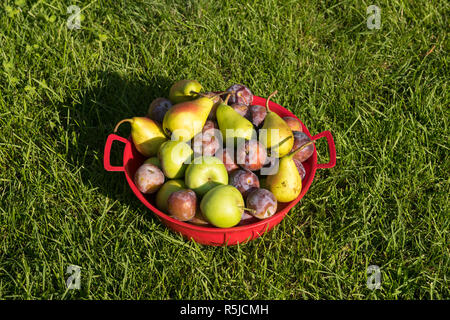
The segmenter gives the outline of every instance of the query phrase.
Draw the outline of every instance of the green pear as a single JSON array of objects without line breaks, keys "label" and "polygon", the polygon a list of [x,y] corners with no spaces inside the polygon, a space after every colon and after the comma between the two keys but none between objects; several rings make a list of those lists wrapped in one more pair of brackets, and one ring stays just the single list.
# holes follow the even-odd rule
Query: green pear
[{"label": "green pear", "polygon": [[224,228],[229,228],[235,226],[240,222],[244,209],[245,205],[243,197],[237,188],[230,185],[219,185],[208,191],[202,199],[200,204],[200,208],[203,215],[210,223],[217,227]]},{"label": "green pear", "polygon": [[179,141],[165,141],[160,147],[158,153],[158,157],[160,161],[162,170],[165,176],[170,179],[176,179],[183,178],[188,162],[189,164],[193,154],[193,150],[187,143]]},{"label": "green pear", "polygon": [[279,164],[278,170],[275,174],[267,176],[265,183],[265,188],[272,192],[276,198],[280,202],[289,202],[294,200],[298,197],[301,192],[302,188],[302,179],[299,173],[293,158],[295,154],[301,150],[308,145],[313,143],[312,141],[293,151],[280,159]]},{"label": "green pear", "polygon": [[183,180],[175,179],[177,180],[170,180],[164,183],[158,191],[156,195],[156,205],[158,209],[166,213],[168,213],[168,205],[167,201],[169,197],[173,192],[182,190],[187,189],[187,188]]},{"label": "green pear", "polygon": [[172,140],[181,141],[189,141],[197,134],[202,131],[203,127],[214,104],[213,99],[208,97],[200,97],[194,100],[176,104],[166,112],[163,121],[163,129],[167,136],[172,138]]},{"label": "green pear", "polygon": [[143,155],[147,157],[152,157],[156,155],[158,151],[161,144],[167,140],[161,127],[158,123],[148,118],[144,117],[132,117],[134,118],[121,120],[115,127],[114,132],[117,132],[118,128],[122,123],[127,122],[131,123],[131,134],[133,142],[137,150]]},{"label": "green pear", "polygon": [[252,123],[227,104],[228,96],[225,101],[221,103],[217,108],[216,112],[216,116],[219,128],[222,134],[223,140],[228,143],[231,140],[236,141],[236,139],[241,138],[248,140],[256,139],[256,131],[255,131]]},{"label": "green pear", "polygon": [[198,97],[198,94],[202,88],[202,85],[196,80],[181,80],[172,85],[169,91],[169,100],[174,104],[192,100]]},{"label": "green pear", "polygon": [[185,177],[185,182],[188,188],[193,190],[197,195],[202,196],[211,189],[218,185],[224,185],[228,184],[228,173],[223,162],[219,158],[212,156],[204,156],[195,158],[186,170]]},{"label": "green pear", "polygon": [[289,126],[279,115],[274,112],[270,111],[269,106],[269,101],[271,97],[277,93],[277,90],[267,98],[266,103],[267,114],[265,118],[264,123],[260,131],[260,142],[266,146],[266,148],[271,150],[271,155],[281,158],[288,154],[292,149],[294,142],[294,138],[292,130]]}]

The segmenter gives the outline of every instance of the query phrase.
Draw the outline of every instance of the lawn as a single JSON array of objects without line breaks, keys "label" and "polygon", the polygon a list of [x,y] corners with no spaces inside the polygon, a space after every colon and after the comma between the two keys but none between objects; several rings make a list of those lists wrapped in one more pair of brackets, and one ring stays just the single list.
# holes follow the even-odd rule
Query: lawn
[{"label": "lawn", "polygon": [[[0,5],[0,299],[449,299],[449,210],[449,43],[448,35],[450,8],[446,1],[271,1],[185,1],[118,1],[5,0]],[[318,170],[308,193],[280,224],[265,235],[249,243],[231,247],[209,247],[190,242],[167,229],[132,193],[122,173],[110,173],[103,170],[103,150],[106,139],[120,119],[144,115],[151,100],[167,93],[173,82],[182,79],[198,79],[206,90],[222,90],[234,83],[245,83],[257,96],[266,96],[276,89],[280,92],[272,99],[297,114],[313,135],[329,129],[335,138],[338,165],[331,169]],[[71,265],[81,266],[80,290],[66,289],[67,268]],[[369,265],[379,266],[381,273],[380,289],[370,290],[367,285]],[[380,28],[369,29],[367,7],[374,4],[381,8]],[[68,28],[69,5],[81,8],[80,29]],[[319,163],[329,160],[325,139],[317,142]],[[112,163],[120,166],[123,149],[119,143],[113,145]],[[127,137],[130,128],[124,125],[118,133]]]}]

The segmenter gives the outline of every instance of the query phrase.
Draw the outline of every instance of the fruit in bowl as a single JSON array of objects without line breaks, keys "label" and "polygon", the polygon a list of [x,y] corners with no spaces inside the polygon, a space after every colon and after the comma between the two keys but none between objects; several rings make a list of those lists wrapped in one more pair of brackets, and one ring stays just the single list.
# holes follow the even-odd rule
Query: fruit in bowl
[{"label": "fruit in bowl", "polygon": [[225,143],[228,144],[234,143],[237,139],[244,139],[248,140],[256,138],[256,132],[251,122],[240,114],[234,109],[230,106],[226,104],[226,100],[218,106],[216,113],[217,120],[219,128],[222,134],[222,138]]},{"label": "fruit in bowl", "polygon": [[240,222],[245,205],[244,200],[239,190],[232,186],[228,185],[220,185],[213,188],[206,193],[202,199],[200,205],[201,211],[206,219],[212,224],[217,227],[224,228],[229,228],[235,226]]},{"label": "fruit in bowl", "polygon": [[234,103],[236,104],[232,104],[231,107],[242,116],[247,119],[251,118],[250,117],[250,111],[248,106],[244,104]]},{"label": "fruit in bowl", "polygon": [[205,156],[211,156],[215,155],[222,145],[222,142],[220,133],[215,122],[211,120],[207,120],[203,128],[201,133],[197,134],[193,139],[193,149],[196,156],[204,155]]},{"label": "fruit in bowl", "polygon": [[294,158],[293,160],[296,166],[302,180],[304,179],[306,175],[306,171],[301,161],[298,160]]},{"label": "fruit in bowl", "polygon": [[232,172],[234,170],[239,168],[239,167],[236,163],[234,155],[234,150],[232,150],[229,148],[225,148],[218,154],[216,154],[217,157],[222,160],[228,173]]},{"label": "fruit in bowl", "polygon": [[261,143],[256,140],[250,140],[238,145],[236,153],[237,153],[237,163],[247,170],[256,171],[262,168],[266,162],[267,154],[266,148]]},{"label": "fruit in bowl", "polygon": [[188,221],[194,218],[196,213],[197,203],[197,198],[195,192],[186,188],[185,190],[179,190],[172,193],[169,197],[167,201],[168,205],[168,209],[169,215],[180,221]]},{"label": "fruit in bowl", "polygon": [[186,169],[193,155],[193,151],[187,143],[179,141],[166,141],[161,145],[158,153],[158,157],[160,161],[161,165],[163,171],[165,176],[170,179],[176,179],[183,178]]},{"label": "fruit in bowl", "polygon": [[186,186],[194,191],[197,195],[202,196],[206,194],[211,189],[219,185],[228,185],[228,173],[222,161],[216,157],[212,156],[203,156],[195,158],[190,165],[187,167],[185,175],[185,182]]},{"label": "fruit in bowl", "polygon": [[260,105],[253,105],[251,106],[250,107],[250,113],[249,118],[250,116],[251,121],[255,127],[259,127],[264,121],[267,114],[267,111],[265,107]]},{"label": "fruit in bowl", "polygon": [[288,116],[282,118],[291,129],[293,132],[298,131],[302,131],[302,128],[300,123],[296,118]]},{"label": "fruit in bowl", "polygon": [[249,106],[253,101],[253,95],[249,88],[244,85],[240,84],[235,84],[226,89],[227,92],[231,93],[231,95],[229,99],[229,103],[230,105],[235,104],[239,104]]},{"label": "fruit in bowl", "polygon": [[164,175],[160,169],[154,165],[147,163],[143,163],[137,170],[134,177],[134,181],[136,185],[141,192],[145,194],[150,194],[156,192],[163,184],[165,179]]},{"label": "fruit in bowl", "polygon": [[209,114],[207,119],[210,120],[215,121],[216,119],[216,112],[217,108],[223,101],[221,97],[217,93],[213,92],[206,92],[203,96],[212,98],[213,102],[213,106]]},{"label": "fruit in bowl", "polygon": [[247,193],[250,189],[255,188],[259,188],[260,185],[258,177],[256,174],[249,170],[237,169],[230,173],[229,184],[233,186],[239,190],[245,199]]},{"label": "fruit in bowl", "polygon": [[[106,151],[114,140],[126,141],[119,136],[109,137],[105,148],[105,166],[106,170],[125,171],[130,186],[141,201],[158,215],[168,226],[201,243],[233,244],[255,238],[279,223],[287,212],[308,189],[318,165],[312,141],[325,136],[328,142],[332,141],[331,135],[320,134],[312,138],[304,125],[289,111],[270,101],[272,94],[265,100],[252,94],[246,86],[236,85],[229,88],[227,93],[215,91],[200,93],[202,87],[193,81],[183,81],[173,86],[168,100],[162,97],[155,99],[146,117],[137,117],[123,120],[116,127],[125,122],[132,123],[131,138],[123,154],[124,167],[112,167],[107,160]],[[335,161],[330,150],[330,164],[321,165],[322,168],[334,166]],[[303,128],[308,139],[301,135]],[[224,139],[214,139],[217,134]],[[303,162],[299,160],[301,154]]]},{"label": "fruit in bowl", "polygon": [[277,91],[275,91],[267,98],[266,105],[267,114],[264,121],[260,135],[261,143],[266,146],[266,148],[271,150],[271,155],[281,158],[288,154],[291,151],[294,141],[292,130],[290,128],[286,123],[277,113],[273,112],[269,109],[269,101],[271,97],[277,93]]},{"label": "fruit in bowl", "polygon": [[202,85],[196,80],[180,80],[172,85],[169,92],[169,100],[174,104],[176,104],[192,100],[198,97],[198,95],[202,88]]},{"label": "fruit in bowl", "polygon": [[159,97],[152,101],[150,105],[147,113],[147,117],[154,120],[160,124],[162,124],[165,114],[172,106],[172,104],[169,100],[165,98]]},{"label": "fruit in bowl", "polygon": [[174,192],[185,189],[187,189],[186,184],[185,186],[184,180],[178,179],[173,179],[175,180],[170,180],[164,183],[158,191],[156,195],[156,207],[160,210],[165,213],[168,213],[168,199],[170,195]]},{"label": "fruit in bowl", "polygon": [[251,190],[248,195],[246,201],[247,208],[251,215],[259,219],[264,219],[268,218],[272,216],[276,213],[277,209],[277,200],[273,194],[268,190],[264,189],[256,188]]},{"label": "fruit in bowl", "polygon": [[207,97],[200,97],[195,99],[175,104],[165,114],[163,121],[163,130],[166,135],[173,140],[178,141],[189,141],[197,134],[201,132],[206,122],[214,103],[213,98]]},{"label": "fruit in bowl", "polygon": [[156,157],[151,157],[144,161],[144,163],[147,163],[152,164],[156,166],[160,169],[161,169],[161,164],[158,157],[154,156]]},{"label": "fruit in bowl", "polygon": [[[294,143],[292,149],[293,150],[297,149],[305,145],[310,142],[311,142],[311,139],[303,132],[295,131],[294,134]],[[314,145],[310,144],[303,149],[298,152],[294,155],[294,159],[299,160],[297,161],[303,162],[307,160],[313,153],[314,149]]]},{"label": "fruit in bowl", "polygon": [[302,189],[302,179],[293,158],[295,154],[299,152],[313,143],[309,142],[298,149],[291,152],[285,156],[280,159],[278,171],[274,174],[268,176],[266,180],[266,184],[268,188],[276,197],[277,201],[282,202],[289,202],[295,200],[299,196]]},{"label": "fruit in bowl", "polygon": [[210,224],[203,215],[198,205],[197,208],[196,213],[192,219],[188,221],[190,222],[189,223],[199,226],[205,226],[213,227]]},{"label": "fruit in bowl", "polygon": [[144,117],[133,117],[133,118],[121,120],[114,128],[114,132],[117,132],[119,127],[122,123],[129,122],[131,125],[131,135],[135,146],[138,151],[143,155],[147,157],[151,157],[156,155],[158,151],[160,146],[163,142],[167,141],[167,139],[158,123],[148,118]]}]

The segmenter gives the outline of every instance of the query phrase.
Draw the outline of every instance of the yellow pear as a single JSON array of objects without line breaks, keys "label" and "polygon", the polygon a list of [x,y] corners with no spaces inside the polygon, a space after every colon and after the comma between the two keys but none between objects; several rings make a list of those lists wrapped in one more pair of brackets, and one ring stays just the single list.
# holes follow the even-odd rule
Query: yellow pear
[{"label": "yellow pear", "polygon": [[202,85],[196,80],[180,80],[173,84],[169,91],[169,100],[174,104],[192,100],[198,97],[198,94],[202,88]]},{"label": "yellow pear", "polygon": [[204,125],[213,106],[214,102],[213,98],[203,96],[193,100],[179,103],[172,106],[166,113],[163,120],[163,130],[167,136],[176,141],[189,141],[197,134],[201,132]]},{"label": "yellow pear", "polygon": [[307,146],[313,143],[311,140],[310,142],[295,150],[280,159],[278,171],[275,174],[267,176],[265,183],[265,187],[274,194],[278,202],[289,202],[294,200],[300,195],[302,188],[302,179],[298,171],[294,161],[293,156],[298,152]]},{"label": "yellow pear", "polygon": [[131,134],[133,142],[137,150],[143,155],[147,157],[152,157],[156,155],[158,151],[160,146],[163,142],[167,141],[167,139],[158,123],[148,118],[144,117],[132,117],[134,118],[121,120],[115,127],[114,132],[117,132],[118,128],[122,123],[127,122],[131,123]]},{"label": "yellow pear", "polygon": [[289,126],[279,115],[274,112],[270,111],[269,106],[269,101],[271,97],[277,93],[277,91],[275,91],[267,98],[266,103],[267,114],[265,118],[264,123],[260,131],[260,142],[264,145],[271,151],[271,155],[276,157],[281,158],[288,154],[292,149],[294,142],[294,138],[292,130]]}]

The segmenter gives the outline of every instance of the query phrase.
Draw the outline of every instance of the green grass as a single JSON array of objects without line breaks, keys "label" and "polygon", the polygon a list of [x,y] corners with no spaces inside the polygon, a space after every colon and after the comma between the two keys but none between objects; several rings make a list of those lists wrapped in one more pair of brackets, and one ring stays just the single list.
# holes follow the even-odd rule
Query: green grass
[{"label": "green grass", "polygon": [[[6,0],[0,6],[0,299],[449,299],[449,114],[449,5],[444,1],[270,1],[105,1],[20,1]],[[208,247],[188,242],[162,225],[133,195],[121,173],[108,173],[102,168],[104,140],[120,119],[145,113],[152,98],[166,94],[173,81],[186,78],[197,78],[207,90],[221,90],[236,82],[246,83],[256,95],[266,96],[277,88],[280,93],[273,99],[299,116],[313,135],[329,129],[336,140],[337,167],[318,171],[309,192],[276,228],[255,241],[235,247]],[[82,8],[81,31],[66,28],[67,7],[73,3]],[[67,267],[72,264],[81,266],[81,290],[66,290]],[[379,265],[382,276],[381,289],[371,291],[366,286],[368,265]],[[373,3],[381,8],[381,29],[368,30],[366,8]],[[319,162],[328,162],[326,141],[317,142]],[[122,146],[114,144],[113,164],[121,165]],[[124,125],[119,134],[127,137],[129,130]]]}]

